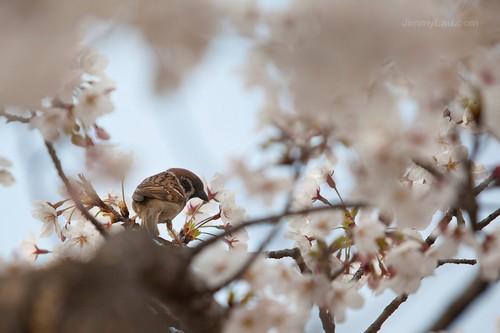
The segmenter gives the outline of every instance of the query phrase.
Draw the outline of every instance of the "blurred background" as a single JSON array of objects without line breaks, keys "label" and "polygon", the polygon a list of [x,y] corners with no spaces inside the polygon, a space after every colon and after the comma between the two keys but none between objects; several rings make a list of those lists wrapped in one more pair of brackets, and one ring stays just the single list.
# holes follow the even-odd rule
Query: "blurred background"
[{"label": "blurred background", "polygon": [[[84,42],[95,47],[109,58],[106,74],[116,83],[116,90],[111,94],[116,111],[100,118],[99,124],[110,133],[112,142],[123,151],[133,152],[134,166],[125,183],[125,193],[130,196],[135,188],[145,177],[172,167],[186,167],[209,180],[216,171],[229,177],[226,187],[236,190],[238,203],[246,208],[248,217],[258,217],[280,207],[280,199],[271,209],[247,194],[241,182],[231,176],[231,157],[261,158],[255,154],[263,138],[258,129],[258,111],[263,102],[261,91],[246,89],[238,72],[245,61],[251,46],[249,41],[242,38],[229,28],[224,28],[210,45],[202,61],[186,78],[179,87],[164,95],[156,95],[154,81],[156,66],[154,52],[138,30],[129,26],[111,26],[101,22],[93,22]],[[54,202],[60,200],[57,186],[60,182],[45,149],[41,135],[35,131],[30,131],[25,124],[12,123],[7,125],[2,121],[0,125],[0,155],[9,159],[13,164],[12,172],[17,182],[10,187],[0,187],[0,199],[2,210],[2,230],[0,234],[0,254],[4,261],[20,258],[19,241],[28,238],[31,232],[38,236],[42,224],[31,216],[32,200],[43,200]],[[476,275],[476,269],[458,265],[446,265],[437,269],[435,276],[424,279],[421,289],[406,302],[383,326],[382,332],[422,332],[459,291]],[[500,313],[500,288],[496,285],[475,302],[454,326],[459,332],[494,332]],[[346,322],[337,326],[337,332],[359,332],[365,330],[395,296],[390,290],[376,296],[364,289],[365,305],[362,309],[348,312]],[[62,164],[69,176],[84,171],[83,151],[59,143],[57,147],[61,154]],[[260,239],[264,238],[268,227],[250,229],[250,251],[258,246]],[[481,158],[488,167],[500,150],[498,146],[488,146]],[[347,174],[341,167],[336,174],[340,187],[350,188]],[[307,332],[320,332],[322,327],[313,311]],[[293,243],[281,237],[269,246],[274,249],[291,247]],[[101,191],[120,191],[120,185],[111,183],[97,187]],[[40,245],[50,249],[57,239],[40,239]],[[485,202],[498,202],[498,194],[485,195]],[[459,257],[470,258],[474,253],[464,250]],[[287,1],[280,1],[270,6],[283,6]]]}]

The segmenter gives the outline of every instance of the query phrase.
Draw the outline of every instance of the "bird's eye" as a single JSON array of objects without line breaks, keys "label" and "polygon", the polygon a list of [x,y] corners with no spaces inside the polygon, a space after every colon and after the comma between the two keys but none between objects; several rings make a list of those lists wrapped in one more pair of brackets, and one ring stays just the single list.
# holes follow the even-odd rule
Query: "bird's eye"
[{"label": "bird's eye", "polygon": [[192,191],[192,185],[190,181],[185,178],[182,178],[181,180],[181,184],[183,187],[186,193],[188,193]]}]

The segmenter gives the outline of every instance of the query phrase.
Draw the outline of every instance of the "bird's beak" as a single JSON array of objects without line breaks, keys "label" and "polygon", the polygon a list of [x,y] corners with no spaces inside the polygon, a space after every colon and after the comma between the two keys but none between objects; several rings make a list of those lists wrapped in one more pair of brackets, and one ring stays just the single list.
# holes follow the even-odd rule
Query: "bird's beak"
[{"label": "bird's beak", "polygon": [[210,201],[208,199],[208,197],[205,191],[202,191],[198,193],[198,197],[204,201],[206,202]]}]

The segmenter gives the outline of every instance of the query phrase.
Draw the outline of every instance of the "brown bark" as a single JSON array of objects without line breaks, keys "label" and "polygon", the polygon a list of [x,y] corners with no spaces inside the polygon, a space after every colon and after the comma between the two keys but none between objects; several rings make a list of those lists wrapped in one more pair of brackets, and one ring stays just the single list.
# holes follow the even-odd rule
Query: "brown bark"
[{"label": "brown bark", "polygon": [[[125,231],[106,242],[95,257],[89,263],[61,262],[43,269],[8,274],[0,279],[0,332],[35,332],[39,333],[52,332],[118,332],[122,333],[143,332],[168,332],[167,327],[175,327],[186,332],[220,332],[224,318],[224,310],[213,298],[211,294],[200,294],[199,291],[207,289],[204,283],[185,267],[189,253],[185,248],[158,246],[146,235],[141,232]],[[184,272],[180,277],[178,272]]]}]

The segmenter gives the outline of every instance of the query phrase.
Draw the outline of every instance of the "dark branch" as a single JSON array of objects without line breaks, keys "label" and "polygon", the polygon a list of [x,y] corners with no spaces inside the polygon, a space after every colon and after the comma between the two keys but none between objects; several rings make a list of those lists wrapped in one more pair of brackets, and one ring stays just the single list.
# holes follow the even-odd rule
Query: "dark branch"
[{"label": "dark branch", "polygon": [[[185,269],[187,255],[186,248],[175,247],[167,248],[157,246],[146,233],[134,231],[124,231],[105,242],[95,257],[88,262],[59,261],[41,270],[6,273],[0,280],[0,332],[58,332],[62,333],[89,332],[117,332],[124,333],[147,332],[155,333],[170,332],[169,326],[187,333],[220,333],[226,318],[226,312],[213,298],[206,295],[192,295],[198,290],[204,288],[205,282],[189,268],[180,279],[176,276]],[[15,295],[12,297],[3,297],[3,295]]]},{"label": "dark branch", "polygon": [[349,281],[354,282],[358,282],[360,280],[364,273],[364,269],[362,265],[354,274],[351,280]]},{"label": "dark branch", "polygon": [[383,311],[375,321],[369,326],[365,332],[366,333],[373,333],[378,332],[385,321],[397,310],[399,306],[407,300],[408,296],[407,294],[403,294],[401,295],[396,297],[390,304],[385,307]]},{"label": "dark branch", "polygon": [[273,251],[267,251],[263,252],[267,255],[268,258],[273,259],[281,259],[287,257],[289,257],[294,258],[297,252],[299,251],[298,248],[293,248],[291,249],[285,249]]},{"label": "dark branch", "polygon": [[296,211],[291,211],[285,212],[280,214],[272,215],[266,217],[235,223],[235,225],[228,228],[226,228],[224,232],[214,237],[207,240],[203,243],[193,248],[192,256],[195,256],[205,249],[207,247],[213,244],[222,238],[226,236],[236,232],[241,229],[246,227],[260,224],[271,223],[269,224],[277,223],[283,218],[288,216],[301,215],[323,211],[328,210],[344,209],[344,207],[365,207],[367,203],[346,203],[345,206],[341,204],[336,204],[329,206],[314,207]]},{"label": "dark branch", "polygon": [[424,160],[416,159],[411,160],[418,166],[422,168],[428,172],[435,177],[437,181],[442,181],[445,179],[445,175],[438,170],[435,165],[432,164]]},{"label": "dark branch", "polygon": [[473,259],[446,259],[444,260],[439,260],[438,263],[438,267],[443,265],[446,264],[456,264],[473,265],[477,264],[477,260]]},{"label": "dark branch", "polygon": [[261,243],[258,248],[256,252],[252,253],[245,263],[231,276],[222,281],[219,285],[210,288],[204,292],[209,294],[213,294],[229,284],[234,281],[242,277],[251,266],[257,259],[264,249],[269,243],[276,235],[280,228],[280,224],[276,224],[273,229],[268,235]]},{"label": "dark branch", "polygon": [[490,214],[485,218],[479,222],[478,221],[477,226],[478,230],[481,230],[487,226],[493,221],[500,215],[500,207]]},{"label": "dark branch", "polygon": [[[473,196],[477,196],[483,191],[488,188],[488,187],[496,178],[493,173],[492,173],[473,189]],[[453,207],[448,209],[445,214],[441,220],[438,224],[438,228],[443,227],[451,222],[452,218],[457,214],[457,208]],[[433,232],[424,240],[429,246],[433,245],[436,240],[438,235]],[[478,225],[483,222],[482,220]]]},{"label": "dark branch", "polygon": [[129,218],[125,217],[111,206],[105,203],[99,196],[92,185],[85,177],[83,174],[79,174],[80,184],[85,192],[89,197],[92,204],[111,216],[111,223],[120,222],[124,222],[125,227],[130,227],[134,225],[134,222]]},{"label": "dark branch", "polygon": [[28,123],[31,121],[31,118],[23,117],[8,113],[7,114],[4,110],[0,110],[0,116],[2,116],[7,119],[7,123],[11,122],[15,122]]},{"label": "dark branch", "polygon": [[345,270],[349,268],[351,264],[355,261],[356,256],[352,256],[349,260],[344,261],[344,262],[340,268],[339,268],[329,276],[330,280],[334,280],[344,272]]},{"label": "dark branch", "polygon": [[323,329],[325,333],[335,333],[335,322],[329,311],[323,308],[319,308],[319,317],[321,321]]},{"label": "dark branch", "polygon": [[75,190],[67,177],[64,172],[60,161],[51,142],[45,141],[46,146],[49,154],[54,164],[58,174],[75,204],[76,208],[80,211],[85,218],[90,221],[103,237],[107,238],[109,235],[107,231],[103,225],[92,216],[89,212],[84,206]]},{"label": "dark branch", "polygon": [[494,174],[490,174],[489,176],[484,179],[481,183],[474,188],[473,192],[474,196],[476,196],[478,195],[487,188],[488,188],[489,185],[494,182],[496,178]]},{"label": "dark branch", "polygon": [[489,282],[485,281],[478,275],[463,291],[461,295],[453,301],[439,318],[435,322],[430,329],[425,331],[443,331],[448,329],[449,327],[473,302],[476,299],[485,292],[489,285]]},{"label": "dark branch", "polygon": [[268,251],[264,252],[267,256],[268,258],[273,259],[280,259],[285,257],[289,257],[293,258],[296,262],[297,265],[302,273],[311,273],[310,269],[309,269],[305,263],[300,251],[297,247],[292,249],[286,249],[274,251]]}]

